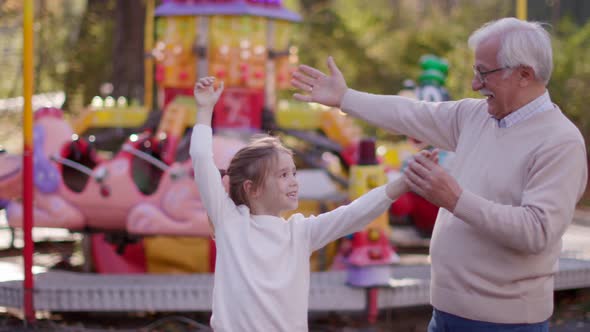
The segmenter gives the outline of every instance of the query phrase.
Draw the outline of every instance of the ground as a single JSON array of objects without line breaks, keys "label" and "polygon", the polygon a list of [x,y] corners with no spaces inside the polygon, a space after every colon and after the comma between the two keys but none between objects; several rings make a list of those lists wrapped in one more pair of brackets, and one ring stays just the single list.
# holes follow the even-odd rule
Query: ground
[{"label": "ground", "polygon": [[[109,313],[105,314],[87,313],[65,314],[54,313],[37,321],[33,327],[25,328],[22,321],[11,314],[5,313],[0,315],[0,332],[17,331],[77,331],[81,332],[90,331],[96,332],[103,331],[146,331],[174,332],[205,331],[209,329],[197,327],[195,321],[205,325],[209,318],[207,313],[200,313],[138,314],[134,315]],[[366,323],[362,314],[358,313],[333,313],[314,315],[310,318],[310,332],[370,332],[392,331],[411,332],[426,331],[432,308],[425,306],[416,307],[399,309],[382,312],[376,325],[370,325]],[[551,321],[551,332],[580,332],[590,330],[590,289],[576,291],[558,292],[556,298],[556,310]]]},{"label": "ground", "polygon": [[[197,327],[206,325],[209,319],[209,313],[142,313],[138,314],[116,313],[39,313],[39,320],[33,325],[25,328],[20,312],[0,308],[0,332],[19,331],[151,331],[169,332],[204,331],[208,329]],[[311,314],[310,319],[310,331],[314,332],[407,331],[425,331],[432,311],[430,306],[415,307],[391,310],[381,312],[377,324],[373,325],[368,324],[363,313],[333,313]],[[560,332],[590,331],[590,289],[557,292],[555,300],[556,309],[551,321],[551,331]],[[51,241],[46,241],[42,233],[36,237],[36,245],[35,264],[52,268],[80,269],[80,261],[76,254],[77,240],[65,231],[52,236]],[[20,261],[20,249],[8,249],[9,230],[0,226],[0,263]],[[65,265],[62,259],[74,253],[73,258],[69,260],[74,266]],[[406,259],[416,259],[416,250],[412,250],[412,255],[407,254]],[[18,232],[16,246],[22,244]]]}]

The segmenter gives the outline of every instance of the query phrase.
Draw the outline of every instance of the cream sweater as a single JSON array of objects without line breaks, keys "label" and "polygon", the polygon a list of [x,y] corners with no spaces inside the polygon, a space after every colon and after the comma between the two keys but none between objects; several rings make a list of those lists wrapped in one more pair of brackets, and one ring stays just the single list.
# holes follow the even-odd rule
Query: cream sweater
[{"label": "cream sweater", "polygon": [[423,102],[396,96],[380,96],[348,90],[341,105],[343,111],[386,129],[411,136],[440,148],[456,152],[451,174],[464,189],[454,211],[440,210],[433,233],[430,251],[432,264],[431,303],[437,309],[466,318],[498,323],[537,323],[549,318],[553,310],[553,283],[562,243],[561,238],[573,217],[575,206],[583,193],[587,182],[586,152],[583,139],[578,129],[562,113],[557,107],[537,114],[508,128],[499,128],[496,120],[489,116],[485,100],[473,99],[436,103]]},{"label": "cream sweater", "polygon": [[307,320],[311,253],[336,239],[359,230],[388,209],[392,202],[386,194],[385,186],[378,187],[349,204],[323,214],[306,218],[297,213],[286,220],[275,216],[251,215],[246,205],[236,206],[226,193],[222,185],[220,174],[213,161],[211,127],[196,124],[193,131],[190,150],[195,172],[195,177],[203,203],[215,227],[215,239],[217,250],[211,324],[216,332],[226,331],[255,332],[308,331]]}]

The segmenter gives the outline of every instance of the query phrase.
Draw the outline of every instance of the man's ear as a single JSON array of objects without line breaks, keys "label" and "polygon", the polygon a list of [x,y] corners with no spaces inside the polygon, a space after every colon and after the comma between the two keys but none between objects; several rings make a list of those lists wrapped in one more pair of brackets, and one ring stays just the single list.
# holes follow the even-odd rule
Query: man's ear
[{"label": "man's ear", "polygon": [[519,70],[520,80],[520,84],[521,86],[525,86],[529,84],[531,82],[535,80],[535,73],[532,67],[527,66],[523,66],[518,69]]}]

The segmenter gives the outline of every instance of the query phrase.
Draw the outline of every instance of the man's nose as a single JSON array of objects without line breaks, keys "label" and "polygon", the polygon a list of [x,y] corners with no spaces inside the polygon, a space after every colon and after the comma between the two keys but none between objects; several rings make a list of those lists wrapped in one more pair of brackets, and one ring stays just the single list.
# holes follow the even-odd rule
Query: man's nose
[{"label": "man's nose", "polygon": [[484,85],[477,77],[473,77],[471,85],[472,85],[472,89],[473,91],[477,91],[481,90],[484,86]]}]

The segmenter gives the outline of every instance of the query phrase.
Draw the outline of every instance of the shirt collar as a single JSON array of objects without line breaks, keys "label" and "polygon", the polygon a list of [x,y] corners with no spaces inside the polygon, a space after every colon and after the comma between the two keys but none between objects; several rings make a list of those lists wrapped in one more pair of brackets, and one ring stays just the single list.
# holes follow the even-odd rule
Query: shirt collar
[{"label": "shirt collar", "polygon": [[551,109],[554,107],[549,95],[547,89],[542,95],[513,112],[498,121],[498,126],[501,128],[508,128],[516,124],[529,118],[534,115]]}]

